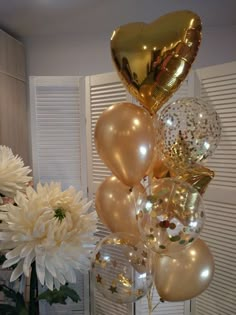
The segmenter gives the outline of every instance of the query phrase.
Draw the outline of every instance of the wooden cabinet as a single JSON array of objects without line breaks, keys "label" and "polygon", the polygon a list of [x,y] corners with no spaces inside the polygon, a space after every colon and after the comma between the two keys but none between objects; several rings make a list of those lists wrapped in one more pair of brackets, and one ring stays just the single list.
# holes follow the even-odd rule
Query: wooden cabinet
[{"label": "wooden cabinet", "polygon": [[6,145],[12,148],[14,154],[20,155],[23,159],[25,164],[29,164],[28,130],[28,124],[26,96],[26,86],[24,46],[18,41],[1,30],[0,31],[0,145]]}]

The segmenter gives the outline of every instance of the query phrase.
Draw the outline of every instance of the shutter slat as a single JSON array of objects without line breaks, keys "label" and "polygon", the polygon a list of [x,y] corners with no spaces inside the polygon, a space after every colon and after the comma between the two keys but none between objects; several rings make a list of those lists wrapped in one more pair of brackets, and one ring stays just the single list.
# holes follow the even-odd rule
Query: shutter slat
[{"label": "shutter slat", "polygon": [[[65,188],[72,185],[79,189],[81,188],[81,135],[80,131],[81,127],[80,93],[79,88],[78,79],[72,78],[66,78],[62,79],[46,77],[36,77],[34,81],[35,95],[35,112],[34,123],[36,136],[34,140],[37,144],[36,149],[38,178],[41,182],[60,181]],[[78,303],[73,303],[69,298],[66,305],[56,305],[50,306],[45,302],[40,302],[40,314],[46,315],[65,314],[70,314],[81,315],[85,313],[84,298],[85,294],[84,289],[84,276],[77,272],[77,284],[69,286],[77,291],[81,299]]]},{"label": "shutter slat", "polygon": [[[215,172],[215,177],[210,186],[212,190],[211,196],[212,200],[205,200],[206,216],[206,223],[201,236],[208,244],[212,251],[215,261],[215,274],[212,282],[209,288],[201,295],[196,300],[196,315],[230,315],[234,314],[236,307],[236,228],[236,206],[234,196],[236,192],[236,92],[236,63],[229,64],[211,67],[197,71],[201,82],[201,97],[210,102],[214,106],[220,117],[222,128],[222,136],[219,146],[212,158],[208,161],[206,165]],[[220,188],[222,200],[217,199],[217,187]],[[215,189],[215,197],[217,201],[214,200],[214,187]]]},{"label": "shutter slat", "polygon": [[[163,305],[162,303],[153,311],[153,315],[184,315],[185,313],[185,303],[183,302],[175,302],[169,303],[165,302]],[[180,88],[167,103],[171,103],[180,98],[186,97],[189,96],[189,91],[191,88],[188,80],[185,80],[182,84]],[[136,304],[137,306],[136,311],[136,315],[139,315],[148,314],[148,306],[147,301],[144,297],[139,303],[139,300]],[[160,298],[156,292],[154,294],[153,301],[153,305],[154,305],[158,302]]]},{"label": "shutter slat", "polygon": [[[97,153],[94,141],[94,132],[96,124],[98,119],[105,109],[114,104],[120,102],[125,102],[127,99],[127,95],[125,89],[121,83],[117,81],[118,82],[104,83],[94,85],[90,85],[89,91],[90,95],[90,114],[91,134],[91,138],[92,168],[92,180],[93,184],[100,184],[107,176],[112,175],[110,171],[104,164],[101,160]],[[110,301],[106,299],[95,289],[94,297],[95,301],[96,315],[111,315],[109,314],[118,315],[128,315],[128,306],[124,304],[125,305],[119,305]],[[99,221],[97,225],[97,230],[96,235],[101,238],[105,237],[110,233],[106,227]],[[96,191],[93,191],[93,198],[95,201],[95,195]]]}]

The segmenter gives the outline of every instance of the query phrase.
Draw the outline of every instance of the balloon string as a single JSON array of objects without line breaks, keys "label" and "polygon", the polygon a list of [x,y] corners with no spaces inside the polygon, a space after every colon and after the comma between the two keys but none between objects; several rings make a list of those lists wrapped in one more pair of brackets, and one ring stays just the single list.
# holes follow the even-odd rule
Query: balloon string
[{"label": "balloon string", "polygon": [[161,302],[160,300],[152,309],[151,312],[152,315],[152,313],[157,307]]},{"label": "balloon string", "polygon": [[152,305],[153,293],[154,287],[152,286],[148,292],[147,294],[148,308],[149,315],[152,315]]},{"label": "balloon string", "polygon": [[147,296],[148,306],[148,314],[151,315],[152,315],[153,311],[157,308],[159,304],[164,303],[164,301],[161,297],[158,303],[153,307],[152,304],[154,292],[154,287],[152,284],[152,286],[148,292],[146,296]]}]

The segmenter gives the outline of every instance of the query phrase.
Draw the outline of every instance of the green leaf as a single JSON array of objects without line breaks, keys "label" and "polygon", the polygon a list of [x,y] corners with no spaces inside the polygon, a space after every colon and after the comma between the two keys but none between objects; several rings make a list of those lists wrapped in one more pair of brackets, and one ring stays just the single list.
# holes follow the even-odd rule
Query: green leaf
[{"label": "green leaf", "polygon": [[45,300],[51,305],[56,303],[65,304],[66,304],[66,299],[69,298],[74,302],[82,301],[76,291],[70,288],[66,285],[62,285],[59,290],[55,289],[52,291],[48,290],[40,294],[38,298],[40,300]]}]

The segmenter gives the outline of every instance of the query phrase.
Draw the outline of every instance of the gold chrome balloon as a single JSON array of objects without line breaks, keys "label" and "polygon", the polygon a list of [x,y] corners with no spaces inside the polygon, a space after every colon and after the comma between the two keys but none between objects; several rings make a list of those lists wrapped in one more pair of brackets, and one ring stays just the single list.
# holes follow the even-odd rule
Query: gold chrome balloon
[{"label": "gold chrome balloon", "polygon": [[114,31],[111,38],[111,52],[114,64],[122,81],[130,93],[139,100],[141,104],[147,108],[153,115],[171,96],[178,88],[187,75],[197,54],[201,40],[201,21],[199,16],[190,11],[177,11],[163,16],[150,24],[141,23],[133,23],[121,26]]},{"label": "gold chrome balloon", "polygon": [[154,280],[158,293],[165,301],[169,301],[171,302],[188,300],[193,298],[202,293],[209,286],[214,274],[214,260],[210,250],[203,240],[198,239],[189,247],[177,254],[173,254],[170,256],[161,256],[156,254],[153,258],[153,268]]},{"label": "gold chrome balloon", "polygon": [[100,219],[113,233],[118,232],[124,232],[132,234],[138,237],[140,237],[139,231],[136,218],[136,209],[138,206],[138,200],[144,193],[144,187],[140,184],[136,185],[131,189],[120,181],[114,176],[111,176],[106,178],[102,184],[99,187],[96,193],[96,210]]},{"label": "gold chrome balloon", "polygon": [[109,108],[102,113],[97,122],[95,130],[95,142],[98,153],[103,161],[117,178],[127,185],[132,187],[138,183],[144,176],[153,158],[155,143],[155,130],[151,116],[146,110],[139,106],[129,103],[119,103],[109,107]]},{"label": "gold chrome balloon", "polygon": [[188,183],[198,190],[198,191],[202,196],[205,192],[207,187],[211,181],[214,177],[214,172],[211,170],[207,168],[197,164],[192,168],[179,170],[179,174],[176,170],[171,170],[170,173],[171,173],[171,177],[175,177]]}]

